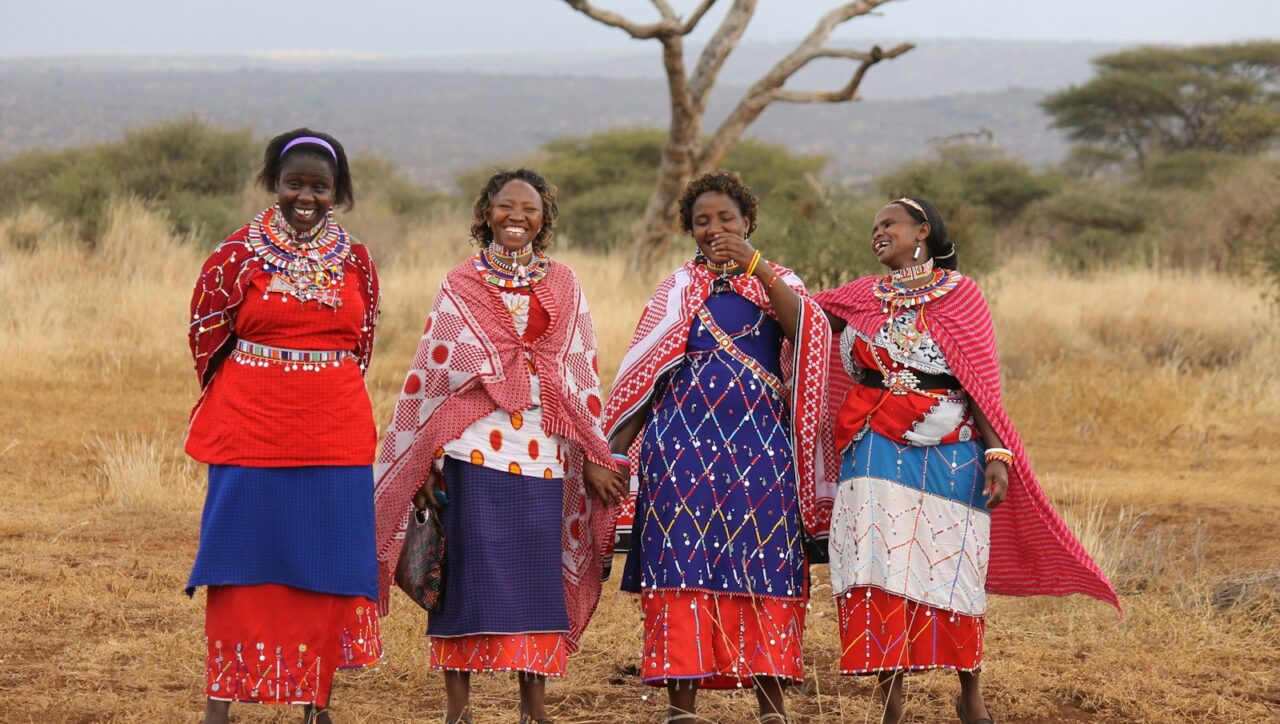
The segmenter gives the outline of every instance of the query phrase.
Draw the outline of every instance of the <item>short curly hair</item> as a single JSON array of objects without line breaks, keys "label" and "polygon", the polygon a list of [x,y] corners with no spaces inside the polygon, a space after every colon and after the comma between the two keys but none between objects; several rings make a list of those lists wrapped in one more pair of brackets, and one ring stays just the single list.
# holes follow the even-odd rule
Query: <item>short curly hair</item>
[{"label": "short curly hair", "polygon": [[[298,155],[312,156],[326,163],[334,173],[334,203],[349,211],[354,206],[355,198],[348,158],[344,148],[333,136],[304,127],[292,130],[272,138],[265,149],[263,163],[257,178],[258,184],[266,191],[276,193],[281,170],[286,158]],[[322,146],[309,142],[300,143],[284,151],[285,147],[292,141],[303,137],[318,138],[326,142],[334,150],[332,155]]]},{"label": "short curly hair", "polygon": [[715,192],[724,194],[733,200],[748,223],[747,236],[756,231],[759,203],[758,198],[750,187],[745,184],[737,172],[718,170],[703,174],[689,182],[679,202],[680,221],[682,229],[687,233],[692,233],[693,215],[693,207],[697,199],[704,194]]},{"label": "short curly hair", "polygon": [[542,200],[543,212],[542,226],[532,242],[534,251],[541,254],[550,246],[556,221],[558,216],[558,207],[556,202],[557,188],[534,170],[523,168],[512,170],[502,170],[492,175],[481,190],[475,202],[470,236],[479,246],[483,247],[493,240],[493,232],[488,223],[488,215],[492,208],[493,199],[507,183],[518,180],[526,182],[538,192]]}]

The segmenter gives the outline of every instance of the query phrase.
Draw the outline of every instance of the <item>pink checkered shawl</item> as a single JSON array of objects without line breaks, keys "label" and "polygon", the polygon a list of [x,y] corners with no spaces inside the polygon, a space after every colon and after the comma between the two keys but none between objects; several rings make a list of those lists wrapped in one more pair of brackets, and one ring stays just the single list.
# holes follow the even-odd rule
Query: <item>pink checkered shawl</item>
[{"label": "pink checkered shawl", "polygon": [[[793,270],[769,262],[776,275],[799,295],[801,302],[795,341],[784,340],[781,356],[784,383],[788,389],[792,423],[792,441],[802,520],[809,535],[824,539],[829,530],[836,483],[838,468],[823,393],[826,382],[831,329],[824,315]],[[692,320],[710,294],[715,276],[702,265],[690,261],[663,280],[647,303],[614,382],[604,414],[606,435],[610,437],[635,414],[646,414],[658,379],[683,359]],[[729,278],[733,290],[776,318],[765,287],[756,277],[741,275]],[[631,446],[632,469],[637,470],[640,433]]]},{"label": "pink checkered shawl", "polygon": [[528,345],[518,334],[496,286],[483,281],[470,258],[449,271],[441,286],[387,429],[376,466],[375,503],[380,609],[385,614],[395,566],[402,547],[413,495],[427,478],[436,450],[497,408],[516,413],[531,406],[531,376],[524,357],[527,350],[541,379],[544,431],[564,438],[568,444],[562,524],[562,556],[565,597],[570,623],[569,650],[573,652],[598,602],[604,562],[611,554],[613,515],[586,496],[582,474],[584,458],[612,468],[611,456],[600,427],[601,404],[596,341],[591,315],[574,272],[564,264],[552,262],[546,278],[530,287],[551,317],[546,332]]},{"label": "pink checkered shawl", "polygon": [[[995,338],[988,305],[975,281],[961,275],[958,286],[944,297],[927,303],[923,308],[930,333],[939,346],[955,375],[1014,457],[1007,500],[992,512],[990,556],[985,588],[991,593],[1011,596],[1084,594],[1122,609],[1114,588],[1055,510],[1035,478],[1023,443],[1003,408]],[[840,288],[817,293],[814,297],[823,308],[871,338],[884,324],[886,315],[872,291],[878,277],[862,277]],[[828,398],[830,409],[838,409],[852,383],[841,364],[833,363]],[[833,359],[838,359],[838,348],[833,350]]]}]

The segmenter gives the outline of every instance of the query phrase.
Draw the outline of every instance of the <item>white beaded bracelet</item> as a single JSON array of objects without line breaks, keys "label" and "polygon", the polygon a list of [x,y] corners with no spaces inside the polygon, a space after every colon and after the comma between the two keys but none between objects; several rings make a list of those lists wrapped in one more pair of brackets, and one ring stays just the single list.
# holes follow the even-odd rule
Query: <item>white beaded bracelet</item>
[{"label": "white beaded bracelet", "polygon": [[994,447],[986,449],[984,455],[988,460],[994,455],[1006,455],[1012,458],[1013,454],[1012,451],[1006,448]]}]

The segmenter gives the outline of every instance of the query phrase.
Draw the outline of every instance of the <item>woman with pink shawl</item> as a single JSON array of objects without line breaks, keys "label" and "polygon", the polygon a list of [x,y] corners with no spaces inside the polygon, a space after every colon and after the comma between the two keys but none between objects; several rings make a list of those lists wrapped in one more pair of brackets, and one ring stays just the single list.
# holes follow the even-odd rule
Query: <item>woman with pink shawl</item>
[{"label": "woman with pink shawl", "polygon": [[601,404],[594,328],[575,272],[545,255],[557,214],[554,187],[533,170],[521,169],[494,174],[477,197],[471,235],[482,249],[452,269],[442,283],[384,439],[376,471],[375,499],[380,605],[385,610],[410,511],[430,505],[440,513],[446,537],[446,578],[440,611],[429,615],[430,666],[444,671],[448,703],[446,722],[470,722],[469,689],[471,672],[515,671],[520,681],[520,722],[550,722],[544,702],[546,676],[561,676],[599,599],[603,566],[611,553],[613,514],[606,508],[618,504],[626,489],[600,429]]},{"label": "woman with pink shawl", "polygon": [[975,282],[957,271],[957,255],[940,214],[928,201],[902,197],[879,210],[872,231],[871,250],[890,273],[858,279],[840,288],[815,294],[838,335],[838,364],[833,363],[828,395],[835,422],[835,447],[843,455],[830,529],[830,567],[841,640],[840,672],[847,675],[877,675],[885,709],[882,721],[895,724],[903,719],[902,680],[904,672],[941,668],[957,670],[962,688],[955,712],[967,724],[992,721],[979,687],[987,593],[1019,595],[1082,593],[1120,607],[1114,589],[1049,503],[1032,473],[1024,447],[1002,407],[998,364],[989,309]]}]

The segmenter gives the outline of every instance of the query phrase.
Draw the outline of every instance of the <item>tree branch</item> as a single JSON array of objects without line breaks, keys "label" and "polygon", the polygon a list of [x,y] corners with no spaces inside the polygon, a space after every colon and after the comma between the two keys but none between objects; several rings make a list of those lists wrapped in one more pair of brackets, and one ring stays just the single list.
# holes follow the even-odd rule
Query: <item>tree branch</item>
[{"label": "tree branch", "polygon": [[815,57],[856,57],[860,55],[864,58],[847,84],[839,90],[826,92],[814,91],[789,91],[784,88],[776,89],[772,95],[774,101],[797,103],[812,103],[817,102],[832,103],[856,100],[856,93],[866,73],[871,66],[885,59],[892,59],[912,49],[913,44],[905,43],[885,52],[876,45],[869,54],[857,54],[853,51],[835,56],[819,55]]},{"label": "tree branch", "polygon": [[674,23],[669,20],[665,19],[657,23],[639,24],[619,14],[597,8],[586,0],[564,0],[570,7],[603,24],[618,28],[637,39],[652,39],[671,33],[674,29]]},{"label": "tree branch", "polygon": [[694,102],[697,107],[705,109],[706,103],[711,90],[724,64],[732,50],[736,47],[752,18],[756,7],[756,0],[735,0],[733,5],[703,50],[690,82]]},{"label": "tree branch", "polygon": [[703,0],[690,16],[683,22],[679,21],[679,16],[667,0],[650,0],[659,11],[665,20],[679,22],[678,35],[688,35],[696,27],[703,17],[718,0]]},{"label": "tree branch", "polygon": [[693,31],[705,15],[711,8],[717,0],[704,0],[700,4],[684,23],[681,34],[686,35]]},{"label": "tree branch", "polygon": [[[887,57],[896,57],[910,50],[914,45],[904,43],[887,52],[875,49],[863,59],[855,56],[854,52],[825,47],[827,40],[836,27],[854,18],[870,13],[890,0],[860,0],[841,4],[821,17],[807,36],[786,56],[752,86],[712,136],[700,155],[697,166],[699,170],[718,165],[733,147],[747,127],[754,122],[770,103],[779,100],[791,102],[838,102],[852,100],[863,77],[870,66]],[[838,91],[826,94],[794,92],[783,90],[785,83],[799,70],[817,57],[853,57],[860,60],[860,65],[849,84]]]},{"label": "tree branch", "polygon": [[652,0],[663,17],[659,22],[644,24],[637,23],[617,13],[595,7],[587,0],[563,0],[567,5],[594,20],[603,24],[621,29],[635,39],[650,39],[689,34],[717,0],[703,0],[687,20],[682,22],[666,0]]}]

